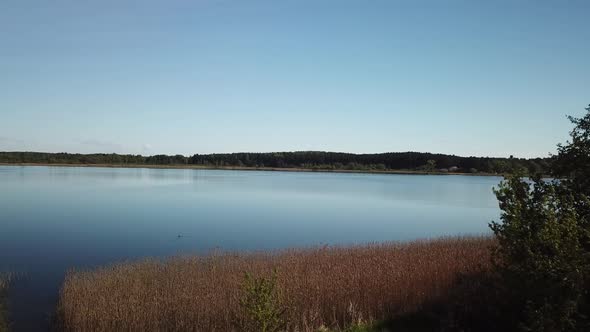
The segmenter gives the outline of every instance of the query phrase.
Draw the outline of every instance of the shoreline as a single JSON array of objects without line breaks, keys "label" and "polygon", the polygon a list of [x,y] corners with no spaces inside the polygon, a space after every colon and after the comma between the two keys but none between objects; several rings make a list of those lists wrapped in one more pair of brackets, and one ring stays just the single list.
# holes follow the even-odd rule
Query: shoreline
[{"label": "shoreline", "polygon": [[225,166],[187,165],[154,165],[132,164],[80,164],[58,163],[4,163],[0,162],[0,166],[27,166],[50,167],[87,167],[110,168],[134,168],[157,169],[189,169],[212,170],[256,171],[285,172],[310,172],[333,173],[371,174],[387,174],[410,175],[450,175],[473,176],[489,176],[502,177],[504,174],[496,174],[479,172],[477,173],[453,172],[434,172],[403,170],[357,170],[335,169],[314,169],[291,167],[257,167],[235,166]]}]

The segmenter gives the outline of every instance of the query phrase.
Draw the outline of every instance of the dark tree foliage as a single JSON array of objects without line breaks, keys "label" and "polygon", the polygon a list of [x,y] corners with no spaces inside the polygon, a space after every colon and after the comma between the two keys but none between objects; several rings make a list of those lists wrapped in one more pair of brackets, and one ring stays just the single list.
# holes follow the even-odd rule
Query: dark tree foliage
[{"label": "dark tree foliage", "polygon": [[235,167],[260,167],[293,168],[336,170],[406,170],[445,171],[456,168],[460,172],[473,173],[480,172],[498,174],[512,173],[516,171],[532,174],[541,173],[545,174],[549,171],[550,163],[550,158],[521,159],[517,158],[463,157],[452,155],[410,152],[371,154],[358,154],[312,151],[294,152],[209,154],[196,154],[190,157],[179,155],[172,156],[164,155],[145,156],[137,155],[102,154],[80,154],[25,152],[0,152],[0,163],[38,163],[61,164],[103,164],[126,165],[198,165],[214,167],[230,166]]},{"label": "dark tree foliage", "polygon": [[300,152],[246,153],[195,155],[190,158],[190,164],[211,165],[270,167],[291,167],[337,169],[377,169],[414,170],[435,165],[440,169],[448,169],[452,167],[457,167],[462,171],[467,172],[472,169],[490,173],[509,173],[516,169],[532,173],[548,171],[549,160],[544,158],[528,159],[518,159],[479,157],[463,157],[451,155],[411,152],[373,154],[357,154],[309,151]]},{"label": "dark tree foliage", "polygon": [[[580,235],[580,241],[586,253],[586,259],[590,262],[590,105],[585,108],[586,113],[582,118],[568,117],[575,126],[570,133],[570,140],[562,145],[558,145],[558,155],[554,157],[554,164],[552,168],[552,173],[555,177],[559,178],[561,183],[576,197],[575,206],[579,218],[578,223],[583,231]],[[584,299],[581,311],[586,317],[590,317],[590,271],[585,277]]]},{"label": "dark tree foliage", "polygon": [[[587,112],[583,118],[568,117],[575,126],[570,133],[571,140],[564,144],[558,145],[558,155],[554,157],[552,169],[552,173],[555,177],[560,178],[562,183],[572,190],[572,192],[590,197],[590,104],[586,109]],[[579,214],[587,221],[590,227],[590,207],[586,204],[585,200],[579,200],[577,206]]]},{"label": "dark tree foliage", "polygon": [[586,255],[581,242],[582,229],[578,223],[578,216],[574,206],[574,196],[560,184],[555,182],[547,182],[537,177],[530,183],[522,180],[516,175],[502,183],[496,192],[502,212],[502,222],[492,222],[491,227],[495,234],[498,242],[494,258],[494,262],[502,282],[502,286],[509,301],[509,310],[505,310],[504,318],[510,325],[525,331],[574,331],[581,326],[579,311],[583,296],[584,278],[588,270]]},{"label": "dark tree foliage", "polygon": [[584,118],[570,118],[575,128],[570,132],[571,140],[564,145],[558,145],[558,155],[554,157],[552,173],[557,179],[549,181],[536,177],[527,182],[517,175],[507,178],[496,192],[502,212],[501,222],[492,222],[491,227],[498,241],[494,259],[499,285],[506,301],[501,303],[504,323],[512,329],[526,331],[589,331],[590,249],[590,223],[588,219],[590,186],[590,105]]}]

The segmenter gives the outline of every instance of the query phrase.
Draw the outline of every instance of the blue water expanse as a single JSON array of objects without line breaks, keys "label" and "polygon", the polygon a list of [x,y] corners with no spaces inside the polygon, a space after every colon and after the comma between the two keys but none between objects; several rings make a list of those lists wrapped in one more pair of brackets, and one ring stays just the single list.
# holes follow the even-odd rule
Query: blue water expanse
[{"label": "blue water expanse", "polygon": [[15,331],[38,330],[46,327],[55,304],[60,284],[66,271],[73,268],[83,268],[149,256],[165,256],[206,252],[213,249],[234,250],[255,250],[335,244],[340,245],[378,241],[405,240],[452,235],[489,233],[488,223],[499,217],[498,205],[491,189],[501,181],[499,177],[371,174],[171,169],[0,166],[0,271],[16,272],[19,276],[11,289],[11,307]]}]

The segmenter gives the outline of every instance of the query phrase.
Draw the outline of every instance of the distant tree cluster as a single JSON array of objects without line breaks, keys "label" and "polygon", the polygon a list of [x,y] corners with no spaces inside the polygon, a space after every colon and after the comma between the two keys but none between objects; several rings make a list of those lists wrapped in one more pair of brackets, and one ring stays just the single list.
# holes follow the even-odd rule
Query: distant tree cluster
[{"label": "distant tree cluster", "polygon": [[188,158],[181,155],[176,155],[172,156],[164,155],[145,156],[137,155],[105,154],[81,154],[59,153],[25,152],[0,152],[0,162],[5,163],[36,163],[59,164],[98,164],[121,165],[178,165],[187,164]]},{"label": "distant tree cluster", "polygon": [[196,154],[190,157],[179,155],[170,156],[166,155],[143,156],[139,155],[49,153],[33,152],[0,152],[0,163],[37,163],[60,164],[99,164],[132,165],[198,165],[216,167],[232,166],[237,167],[260,167],[293,168],[336,170],[418,170],[430,172],[453,172],[476,173],[480,172],[498,174],[514,173],[529,174],[547,174],[552,160],[548,158],[522,159],[518,158],[464,157],[452,155],[410,152],[371,154],[357,154],[313,151],[295,152],[249,153],[214,154]]},{"label": "distant tree cluster", "polygon": [[452,155],[410,152],[371,154],[358,154],[310,151],[300,152],[258,153],[242,153],[195,155],[190,158],[189,164],[225,166],[276,167],[292,167],[326,169],[375,170],[413,170],[436,171],[484,172],[491,173],[510,173],[517,171],[528,173],[543,173],[549,169],[550,159],[546,158],[525,159],[511,158],[463,157]]}]

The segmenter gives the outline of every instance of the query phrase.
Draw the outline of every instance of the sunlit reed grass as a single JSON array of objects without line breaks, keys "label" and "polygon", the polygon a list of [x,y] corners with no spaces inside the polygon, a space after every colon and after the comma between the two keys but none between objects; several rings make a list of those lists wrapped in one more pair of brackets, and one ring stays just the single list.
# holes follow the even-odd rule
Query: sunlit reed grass
[{"label": "sunlit reed grass", "polygon": [[203,256],[174,258],[164,261],[150,260],[114,265],[88,271],[72,271],[68,273],[61,291],[58,311],[59,329],[68,331],[233,331],[239,313],[240,286],[243,282],[245,271],[259,276],[268,276],[276,268],[278,289],[287,309],[288,330],[293,331],[314,331],[321,326],[340,328],[355,322],[389,319],[417,311],[425,305],[444,297],[461,274],[474,274],[489,269],[491,239],[486,237],[463,237],[401,243],[372,244],[346,247],[327,247],[244,254],[218,253]]}]

